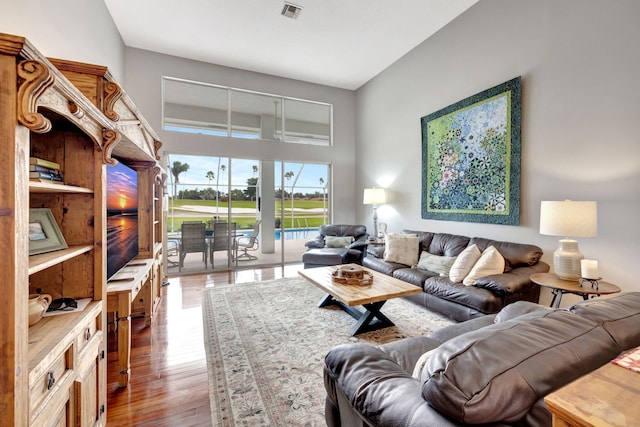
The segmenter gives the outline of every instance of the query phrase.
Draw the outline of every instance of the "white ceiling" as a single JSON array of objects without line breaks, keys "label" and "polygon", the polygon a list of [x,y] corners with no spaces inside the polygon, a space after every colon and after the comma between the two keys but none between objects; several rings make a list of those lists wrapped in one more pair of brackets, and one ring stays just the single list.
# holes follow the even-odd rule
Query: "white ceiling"
[{"label": "white ceiling", "polygon": [[242,69],[353,90],[357,89],[478,1],[474,0],[296,0],[291,2],[303,8],[296,20],[281,16],[284,0],[104,0],[126,46]]}]

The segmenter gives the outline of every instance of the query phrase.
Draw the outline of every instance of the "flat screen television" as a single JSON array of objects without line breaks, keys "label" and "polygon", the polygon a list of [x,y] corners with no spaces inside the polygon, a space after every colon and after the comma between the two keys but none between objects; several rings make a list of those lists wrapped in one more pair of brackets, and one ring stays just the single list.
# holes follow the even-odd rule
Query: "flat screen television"
[{"label": "flat screen television", "polygon": [[107,166],[107,188],[106,192],[107,200],[106,206],[107,214],[107,280],[115,274],[131,260],[138,255],[138,185],[137,172],[133,169],[120,162],[115,166]]}]

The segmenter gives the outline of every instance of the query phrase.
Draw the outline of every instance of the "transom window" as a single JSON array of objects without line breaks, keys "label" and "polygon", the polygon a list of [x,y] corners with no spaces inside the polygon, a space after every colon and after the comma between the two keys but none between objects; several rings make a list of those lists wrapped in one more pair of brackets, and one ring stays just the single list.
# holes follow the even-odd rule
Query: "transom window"
[{"label": "transom window", "polygon": [[163,129],[169,131],[185,132],[247,139],[266,140],[329,146],[332,142],[332,104],[294,98],[167,77],[163,77]]}]

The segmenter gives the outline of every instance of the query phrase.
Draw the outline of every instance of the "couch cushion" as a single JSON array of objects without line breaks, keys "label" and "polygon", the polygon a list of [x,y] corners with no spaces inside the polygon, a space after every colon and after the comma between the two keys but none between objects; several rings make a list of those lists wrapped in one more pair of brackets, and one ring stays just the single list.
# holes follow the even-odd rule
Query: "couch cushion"
[{"label": "couch cushion", "polygon": [[438,273],[439,275],[448,276],[451,268],[457,257],[455,256],[443,256],[435,255],[425,251],[420,254],[419,262],[418,260],[417,268],[423,270],[427,270],[431,272]]},{"label": "couch cushion", "polygon": [[476,244],[481,251],[483,251],[490,246],[494,246],[501,254],[505,259],[509,268],[511,268],[523,265],[533,265],[538,263],[543,254],[542,249],[534,245],[509,242],[497,241],[484,238],[475,237],[470,240],[469,244]]},{"label": "couch cushion", "polygon": [[486,314],[497,313],[503,308],[504,302],[501,295],[486,289],[473,286],[466,286],[461,283],[455,283],[446,277],[435,276],[424,282],[423,287],[426,293],[441,299],[455,303],[464,306],[469,307]]},{"label": "couch cushion", "polygon": [[419,269],[415,268],[409,268],[405,266],[403,268],[399,268],[393,271],[392,276],[397,279],[410,283],[423,288],[424,283],[427,279],[431,277],[438,276],[438,274],[434,272]]},{"label": "couch cushion", "polygon": [[385,245],[384,260],[411,266],[415,265],[418,260],[418,253],[419,243],[417,235],[413,234],[391,233],[385,235]]},{"label": "couch cushion", "polygon": [[600,298],[582,302],[572,306],[569,310],[578,315],[591,320],[602,325],[604,328],[620,346],[621,350],[626,350],[640,345],[640,292],[626,293],[609,298]]},{"label": "couch cushion", "polygon": [[462,281],[469,273],[475,264],[481,256],[481,252],[475,244],[463,250],[457,257],[450,270],[449,276],[452,281],[457,283]]},{"label": "couch cushion", "polygon": [[402,264],[384,261],[382,258],[377,258],[373,256],[366,256],[363,260],[362,265],[366,267],[381,273],[391,276],[395,270],[402,268],[406,268],[407,266]]},{"label": "couch cushion", "polygon": [[473,424],[516,421],[524,416],[535,402],[550,392],[609,361],[619,353],[617,345],[600,325],[564,310],[538,311],[524,315],[516,319],[494,324],[462,335],[445,342],[431,356],[425,368],[428,372],[422,375],[427,378],[422,387],[422,394],[426,401],[437,410],[461,422]]},{"label": "couch cushion", "polygon": [[500,274],[504,272],[505,264],[505,260],[495,247],[491,246],[485,249],[480,257],[476,262],[467,276],[463,280],[463,284],[468,286],[473,285],[476,280],[482,277],[495,274]]}]

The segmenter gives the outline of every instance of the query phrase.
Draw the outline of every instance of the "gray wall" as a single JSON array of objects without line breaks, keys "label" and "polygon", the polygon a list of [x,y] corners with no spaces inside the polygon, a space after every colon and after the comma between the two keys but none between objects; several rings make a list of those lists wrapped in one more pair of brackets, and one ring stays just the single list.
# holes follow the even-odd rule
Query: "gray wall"
[{"label": "gray wall", "polygon": [[[368,186],[389,187],[391,201],[378,209],[379,220],[388,223],[391,230],[398,231],[405,227],[537,244],[545,251],[544,260],[550,263],[559,238],[538,234],[540,200],[594,200],[598,202],[599,224],[598,237],[577,239],[586,258],[599,260],[601,276],[625,290],[640,290],[635,271],[640,255],[640,146],[636,125],[640,114],[640,56],[637,51],[640,40],[640,3],[636,0],[537,0],[482,0],[356,92],[357,193]],[[421,139],[420,118],[483,90],[522,75],[522,111],[521,226],[506,226],[421,219]],[[366,206],[358,206],[358,218],[371,223],[371,210]]]},{"label": "gray wall", "polygon": [[124,74],[124,45],[107,9],[102,0],[0,0],[0,32],[26,37],[41,52],[48,57],[66,59],[109,67],[114,77],[125,87]]},{"label": "gray wall", "polygon": [[[355,93],[351,91],[205,63],[128,47],[125,53],[127,91],[163,141],[163,151],[168,153],[191,154],[265,160],[280,160],[313,163],[328,163],[332,165],[333,195],[333,222],[353,223],[356,218],[355,212],[358,200],[352,196],[355,192]],[[166,76],[251,90],[329,103],[334,105],[334,145],[326,147],[270,141],[259,141],[162,131],[161,126],[162,105],[161,88],[161,76]]]}]

